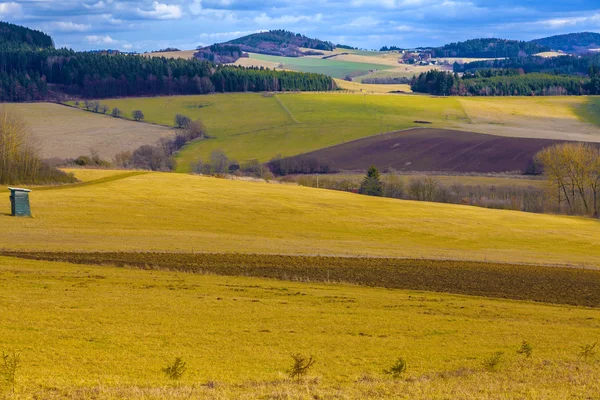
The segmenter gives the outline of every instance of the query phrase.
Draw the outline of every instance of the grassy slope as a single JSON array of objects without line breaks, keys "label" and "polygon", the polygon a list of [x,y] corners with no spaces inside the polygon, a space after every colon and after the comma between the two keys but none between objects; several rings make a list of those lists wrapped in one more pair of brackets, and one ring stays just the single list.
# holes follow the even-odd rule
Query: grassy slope
[{"label": "grassy slope", "polygon": [[416,125],[412,122],[417,119],[429,120],[439,126],[466,121],[466,116],[455,98],[432,98],[420,96],[376,96],[329,93],[305,93],[301,94],[280,94],[275,97],[266,97],[261,94],[234,94],[207,96],[163,97],[114,100],[105,101],[110,107],[117,107],[129,114],[135,109],[143,110],[149,122],[172,125],[175,114],[180,113],[202,120],[213,139],[190,144],[179,154],[178,172],[190,171],[190,165],[201,159],[207,160],[213,150],[224,149],[227,155],[241,162],[256,158],[265,162],[277,155],[288,156],[303,153],[391,130],[403,129]]},{"label": "grassy slope", "polygon": [[414,126],[413,120],[425,120],[433,122],[433,127],[451,127],[491,134],[522,137],[556,138],[591,141],[600,141],[600,129],[593,124],[599,120],[600,107],[595,106],[597,99],[582,97],[540,98],[439,98],[420,96],[323,93],[281,94],[275,96],[248,93],[244,94],[222,94],[211,96],[191,96],[123,99],[103,101],[110,106],[121,108],[128,116],[135,109],[143,110],[149,122],[172,126],[175,114],[179,113],[202,119],[213,139],[190,144],[179,153],[178,172],[187,172],[199,159],[207,160],[213,150],[223,149],[229,157],[242,162],[256,158],[264,162],[279,154],[289,156],[307,152],[380,133]]},{"label": "grassy slope", "polygon": [[580,218],[530,214],[451,205],[383,199],[332,191],[285,185],[256,183],[160,173],[149,173],[94,185],[56,190],[34,191],[31,196],[34,219],[17,219],[4,214],[0,215],[0,242],[5,249],[90,251],[137,250],[268,253],[357,255],[438,258],[547,263],[600,265],[600,223],[596,220]]},{"label": "grassy slope", "polygon": [[[17,377],[17,395],[8,398],[52,398],[261,398],[315,398],[356,398],[469,399],[553,398],[589,398],[599,391],[600,362],[584,362],[577,359],[579,346],[599,340],[597,310],[408,291],[358,288],[354,286],[295,283],[236,277],[222,277],[20,260],[0,257],[0,349],[20,349],[22,361]],[[319,384],[295,385],[280,381],[290,364],[290,353],[313,354],[318,362],[309,375],[321,377]],[[188,370],[178,386],[169,384],[160,369],[180,355],[188,364]],[[394,382],[381,372],[401,356],[409,362],[406,378]],[[497,372],[483,371],[483,360],[498,350],[505,354]],[[534,345],[531,360],[515,354],[523,339]],[[215,390],[201,385],[208,381],[217,382]],[[366,372],[371,378],[359,380]]]},{"label": "grassy slope", "polygon": [[371,70],[385,70],[393,67],[377,63],[372,63],[352,61],[341,61],[334,59],[327,59],[307,57],[300,57],[296,58],[265,55],[252,53],[249,58],[262,61],[266,61],[272,63],[283,64],[283,68],[295,71],[318,73],[326,74],[335,78],[343,78],[348,75],[353,76],[365,75]]}]

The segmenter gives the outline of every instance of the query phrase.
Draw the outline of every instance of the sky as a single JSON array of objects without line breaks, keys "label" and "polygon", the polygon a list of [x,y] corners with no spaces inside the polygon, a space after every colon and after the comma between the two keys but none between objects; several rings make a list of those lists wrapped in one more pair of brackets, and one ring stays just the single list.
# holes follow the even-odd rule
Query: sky
[{"label": "sky", "polygon": [[57,47],[68,47],[76,50],[111,49],[141,52],[173,47],[185,50],[228,40],[252,33],[273,29],[284,29],[340,44],[369,49],[379,48],[384,45],[393,45],[401,47],[436,46],[477,37],[498,37],[510,39],[529,40],[558,34],[585,31],[600,32],[600,0],[590,0],[471,0],[264,0],[260,1],[242,0],[24,0],[0,1],[0,20],[30,27],[52,34]]}]

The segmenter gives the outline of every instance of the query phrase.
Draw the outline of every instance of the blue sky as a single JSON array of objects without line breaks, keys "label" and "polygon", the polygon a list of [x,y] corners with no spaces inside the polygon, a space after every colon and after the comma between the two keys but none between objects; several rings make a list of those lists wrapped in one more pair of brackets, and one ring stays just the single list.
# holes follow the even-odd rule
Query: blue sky
[{"label": "blue sky", "polygon": [[564,33],[586,31],[600,32],[600,2],[587,0],[554,1],[550,0],[519,1],[511,0],[304,0],[149,0],[20,0],[0,1],[0,19],[49,32],[54,38],[57,46],[82,50],[108,48],[142,52],[171,46],[187,49],[224,41],[250,33],[281,28],[326,40],[366,48],[378,48],[383,45],[395,45],[404,47],[431,46],[477,37],[497,37],[526,40]]}]

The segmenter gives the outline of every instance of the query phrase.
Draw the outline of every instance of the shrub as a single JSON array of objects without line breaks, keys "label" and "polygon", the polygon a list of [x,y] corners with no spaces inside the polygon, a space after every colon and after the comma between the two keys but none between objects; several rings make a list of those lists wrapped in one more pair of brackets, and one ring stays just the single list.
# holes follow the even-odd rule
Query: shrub
[{"label": "shrub", "polygon": [[108,112],[109,108],[107,105],[103,104],[98,107],[100,107],[100,111],[102,114],[106,114]]},{"label": "shrub", "polygon": [[587,361],[595,357],[597,353],[597,341],[596,343],[583,345],[584,346],[580,346],[580,350],[578,355],[580,359]]},{"label": "shrub", "polygon": [[164,368],[162,370],[166,377],[172,380],[179,380],[187,370],[187,363],[183,361],[181,357],[177,357],[173,363],[168,365]]},{"label": "shrub", "polygon": [[14,394],[15,390],[17,372],[20,366],[20,353],[13,350],[9,353],[3,351],[0,367],[0,373],[6,385],[10,387]]},{"label": "shrub", "polygon": [[403,358],[399,358],[389,370],[384,370],[384,373],[390,375],[394,378],[398,378],[405,372],[407,368],[407,364],[405,360]]},{"label": "shrub", "polygon": [[181,114],[176,114],[175,119],[175,126],[178,128],[186,128],[191,121],[192,120],[188,117]]},{"label": "shrub", "polygon": [[292,354],[293,363],[291,367],[288,371],[290,378],[295,379],[300,382],[302,378],[306,376],[311,368],[313,367],[316,361],[312,356],[306,357],[300,354]]},{"label": "shrub", "polygon": [[135,168],[152,170],[155,171],[164,171],[169,169],[168,156],[161,147],[148,145],[144,145],[133,151],[131,159],[131,163]]},{"label": "shrub", "polygon": [[521,345],[517,351],[517,353],[523,355],[527,358],[530,358],[532,354],[533,348],[527,341],[523,341]]},{"label": "shrub", "polygon": [[483,365],[487,370],[492,371],[496,370],[497,368],[500,364],[502,360],[503,352],[496,352],[487,358],[483,360]]},{"label": "shrub", "polygon": [[135,121],[139,122],[145,119],[145,117],[144,113],[140,110],[134,110],[132,114],[132,116]]},{"label": "shrub", "polygon": [[111,113],[112,117],[119,118],[123,115],[122,114],[121,110],[115,107],[116,108],[113,108]]}]

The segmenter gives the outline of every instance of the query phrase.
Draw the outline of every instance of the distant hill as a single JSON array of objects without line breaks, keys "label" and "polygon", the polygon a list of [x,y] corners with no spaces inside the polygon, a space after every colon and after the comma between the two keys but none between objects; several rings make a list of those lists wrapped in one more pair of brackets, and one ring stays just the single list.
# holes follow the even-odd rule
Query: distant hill
[{"label": "distant hill", "polygon": [[248,57],[248,54],[242,51],[239,45],[220,44],[217,44],[198,49],[198,52],[194,54],[195,58],[207,60],[219,64],[233,63],[242,57]]},{"label": "distant hill", "polygon": [[0,46],[4,48],[9,47],[18,47],[27,46],[33,48],[54,48],[54,43],[51,37],[45,33],[20,26],[4,22],[0,22]]},{"label": "distant hill", "polygon": [[481,39],[474,39],[456,43],[452,43],[432,50],[432,57],[453,57],[476,58],[504,58],[525,56],[551,50],[550,48],[536,43],[511,40],[492,38],[483,38]]},{"label": "distant hill", "polygon": [[306,36],[283,30],[274,30],[266,32],[256,33],[226,42],[225,44],[239,45],[242,51],[247,52],[271,55],[294,57],[300,57],[306,55],[310,55],[323,54],[319,52],[304,52],[299,48],[306,48],[315,50],[332,51],[335,47],[332,43],[306,37]]},{"label": "distant hill", "polygon": [[531,43],[537,44],[555,50],[559,50],[570,53],[579,53],[586,52],[590,49],[595,49],[600,48],[600,34],[591,32],[583,32],[579,33],[574,33],[554,36],[531,41]]}]

